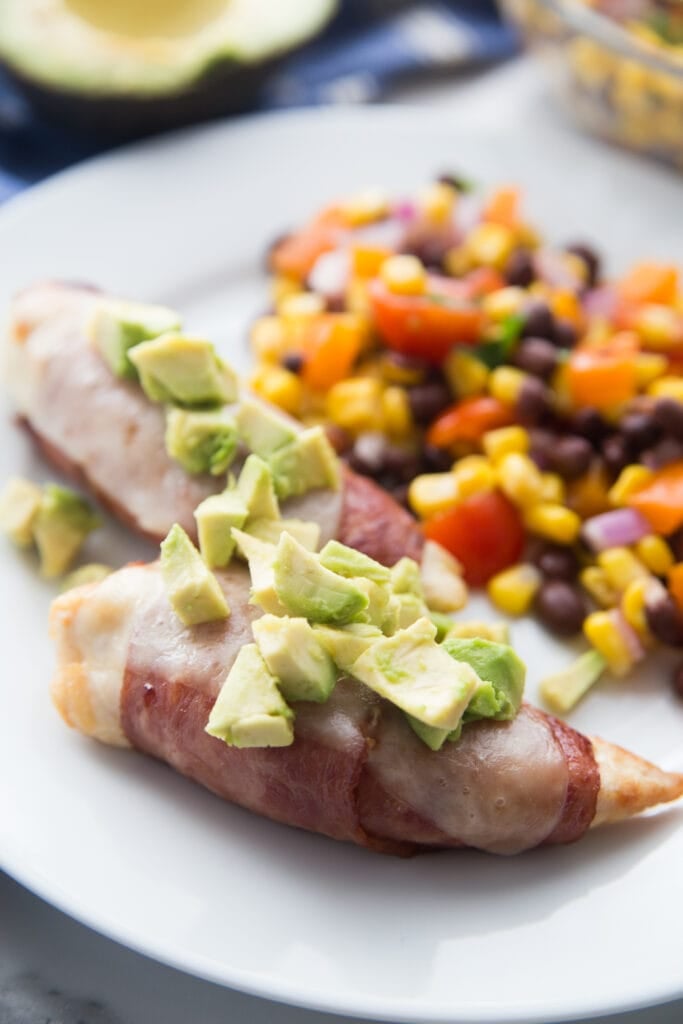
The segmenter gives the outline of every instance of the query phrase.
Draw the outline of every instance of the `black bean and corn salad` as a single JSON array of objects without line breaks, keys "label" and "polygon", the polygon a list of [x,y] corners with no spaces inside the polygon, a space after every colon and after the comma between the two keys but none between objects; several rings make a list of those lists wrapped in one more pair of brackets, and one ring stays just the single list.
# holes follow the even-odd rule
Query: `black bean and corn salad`
[{"label": "black bean and corn salad", "polygon": [[339,453],[358,471],[372,477],[410,507],[428,535],[457,557],[470,586],[485,586],[495,607],[510,615],[534,614],[555,634],[569,637],[583,633],[590,648],[574,671],[546,682],[545,697],[558,709],[567,710],[605,670],[624,676],[658,644],[683,648],[683,296],[676,266],[642,262],[616,281],[605,277],[599,255],[585,242],[549,246],[524,217],[517,188],[505,187],[482,197],[456,176],[444,175],[413,196],[396,200],[376,189],[331,204],[300,229],[274,243],[267,258],[273,275],[273,312],[255,321],[251,335],[256,364],[251,383],[258,393],[308,424],[324,423]]}]

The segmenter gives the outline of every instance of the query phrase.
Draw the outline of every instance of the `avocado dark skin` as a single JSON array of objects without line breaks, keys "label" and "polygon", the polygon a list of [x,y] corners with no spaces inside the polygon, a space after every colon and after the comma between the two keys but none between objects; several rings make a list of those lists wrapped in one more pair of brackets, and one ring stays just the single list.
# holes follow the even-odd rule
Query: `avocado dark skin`
[{"label": "avocado dark skin", "polygon": [[193,85],[178,92],[154,97],[135,95],[101,96],[42,86],[0,61],[4,73],[26,97],[38,113],[52,124],[58,124],[77,134],[104,142],[121,142],[227,115],[241,113],[255,106],[266,78],[283,63],[286,54],[282,53],[266,61],[250,66],[222,60],[207,69]]}]

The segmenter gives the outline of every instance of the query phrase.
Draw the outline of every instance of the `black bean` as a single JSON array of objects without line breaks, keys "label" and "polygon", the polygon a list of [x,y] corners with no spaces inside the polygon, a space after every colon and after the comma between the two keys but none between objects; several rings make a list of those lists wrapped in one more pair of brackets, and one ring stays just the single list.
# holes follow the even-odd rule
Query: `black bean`
[{"label": "black bean", "polygon": [[663,643],[675,647],[683,647],[683,617],[672,597],[667,592],[660,592],[654,598],[646,599],[645,610],[647,625],[654,636]]},{"label": "black bean", "polygon": [[526,288],[532,284],[536,277],[532,254],[528,249],[519,248],[513,251],[506,264],[504,271],[504,275],[508,284],[514,286]]},{"label": "black bean", "polygon": [[665,437],[655,445],[641,452],[640,461],[651,470],[658,470],[665,466],[683,459],[683,442],[672,437]]},{"label": "black bean", "polygon": [[557,364],[557,353],[555,347],[546,339],[530,337],[522,341],[515,351],[512,361],[515,366],[535,376],[545,380],[549,379],[554,371]]},{"label": "black bean", "polygon": [[298,353],[289,353],[282,358],[281,363],[283,367],[293,373],[298,374],[300,373],[304,365],[304,357]]},{"label": "black bean", "polygon": [[419,456],[412,450],[404,448],[397,445],[388,445],[385,449],[383,471],[396,482],[405,483],[409,482],[419,473]]},{"label": "black bean", "polygon": [[408,483],[403,483],[388,487],[388,489],[397,503],[409,510],[408,496],[409,492],[409,487]]},{"label": "black bean", "polygon": [[553,339],[556,346],[563,349],[570,349],[574,347],[578,339],[578,333],[576,328],[571,321],[564,319],[556,319]]},{"label": "black bean", "polygon": [[539,469],[543,472],[551,471],[553,468],[553,459],[552,455],[554,447],[557,442],[557,435],[551,431],[540,428],[533,428],[529,431],[530,435],[530,449],[529,454],[532,459]]},{"label": "black bean", "polygon": [[422,451],[423,467],[423,472],[444,472],[450,470],[453,459],[449,452],[443,450],[432,445],[425,445]]},{"label": "black bean", "polygon": [[539,337],[554,342],[555,334],[555,319],[547,304],[540,300],[534,300],[526,307],[521,333],[521,337]]},{"label": "black bean", "polygon": [[325,307],[328,313],[341,313],[346,311],[346,295],[340,292],[341,293],[329,294],[325,297]]},{"label": "black bean", "polygon": [[552,415],[553,410],[552,401],[552,395],[548,387],[538,378],[530,376],[523,383],[516,403],[515,410],[518,418],[525,425],[538,425],[548,420]]},{"label": "black bean", "polygon": [[609,426],[600,414],[597,409],[591,407],[587,407],[577,411],[573,416],[571,422],[571,427],[573,432],[584,437],[594,445],[599,445],[607,436],[610,430]]},{"label": "black bean", "polygon": [[582,593],[575,585],[560,579],[552,579],[542,583],[535,600],[535,610],[542,623],[552,632],[560,636],[572,636],[580,631],[587,613],[586,603]]},{"label": "black bean", "polygon": [[437,381],[414,386],[408,389],[408,399],[413,418],[418,425],[425,426],[432,422],[439,414],[453,402],[451,394],[446,384]]},{"label": "black bean", "polygon": [[677,562],[683,561],[683,526],[666,538],[669,545]]},{"label": "black bean", "polygon": [[627,441],[620,434],[615,434],[610,437],[606,438],[601,447],[601,451],[607,467],[612,474],[617,475],[629,462],[630,458]]},{"label": "black bean", "polygon": [[552,452],[553,466],[556,472],[566,480],[573,480],[579,478],[589,469],[593,456],[593,450],[591,444],[584,438],[572,435],[559,438]]},{"label": "black bean", "polygon": [[683,440],[683,405],[674,399],[664,398],[657,401],[655,405],[653,414],[655,420],[664,432],[679,440]]},{"label": "black bean", "polygon": [[342,455],[349,451],[353,444],[353,440],[350,434],[343,428],[335,424],[327,423],[325,426],[325,432],[332,446],[338,455]]},{"label": "black bean", "polygon": [[592,246],[581,243],[574,243],[566,246],[566,251],[579,257],[585,264],[588,272],[586,284],[590,288],[594,287],[600,279],[601,273],[601,263],[600,258]]},{"label": "black bean", "polygon": [[375,477],[379,476],[384,468],[387,449],[387,441],[385,436],[378,432],[369,432],[358,435],[348,459],[351,468],[363,474]]},{"label": "black bean", "polygon": [[443,273],[444,267],[444,260],[449,247],[448,243],[442,238],[427,237],[415,241],[404,250],[408,254],[413,255],[419,259],[427,269],[437,273]]},{"label": "black bean", "polygon": [[576,579],[580,566],[578,557],[572,548],[546,542],[542,542],[531,552],[531,559],[546,578],[563,580],[568,583]]},{"label": "black bean", "polygon": [[645,412],[631,412],[622,418],[620,425],[620,432],[625,437],[633,452],[637,453],[655,444],[661,436],[661,429],[652,414]]},{"label": "black bean", "polygon": [[674,694],[681,699],[683,699],[683,664],[679,664],[674,670],[671,678]]}]

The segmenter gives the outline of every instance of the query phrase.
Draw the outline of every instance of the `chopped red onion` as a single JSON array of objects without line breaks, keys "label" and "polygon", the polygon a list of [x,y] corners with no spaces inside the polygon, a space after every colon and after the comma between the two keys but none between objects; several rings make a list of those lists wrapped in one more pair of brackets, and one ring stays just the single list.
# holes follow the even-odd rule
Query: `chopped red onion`
[{"label": "chopped red onion", "polygon": [[582,299],[584,308],[587,315],[592,318],[602,318],[607,320],[611,320],[616,310],[616,289],[611,285],[604,285],[593,289],[587,292]]},{"label": "chopped red onion", "polygon": [[307,283],[309,288],[326,298],[334,298],[344,295],[350,273],[350,259],[348,250],[342,249],[335,249],[318,257],[308,277]]},{"label": "chopped red onion", "polygon": [[609,548],[630,545],[652,533],[652,528],[643,515],[634,509],[628,508],[622,508],[595,516],[585,521],[582,528],[582,539],[595,553]]},{"label": "chopped red onion", "polygon": [[629,655],[633,662],[637,662],[645,656],[645,650],[637,634],[625,618],[622,612],[618,609],[612,609],[609,613],[623,641]]}]

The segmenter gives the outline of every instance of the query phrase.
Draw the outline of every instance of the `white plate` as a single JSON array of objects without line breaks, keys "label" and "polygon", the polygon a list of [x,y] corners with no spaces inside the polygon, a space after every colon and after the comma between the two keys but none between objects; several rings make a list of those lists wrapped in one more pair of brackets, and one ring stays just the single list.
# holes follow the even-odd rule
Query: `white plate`
[{"label": "white plate", "polygon": [[[0,632],[4,663],[0,745],[0,855],[7,870],[51,902],[124,943],[187,971],[254,993],[321,1009],[402,1021],[546,1021],[634,1007],[683,994],[680,938],[683,901],[683,821],[680,810],[587,836],[580,845],[539,851],[509,860],[455,851],[401,862],[272,824],[223,803],[159,764],[89,742],[63,728],[46,696],[53,658],[46,634],[46,613],[53,589],[38,580],[29,561],[3,545],[1,577],[5,594]],[[44,275],[91,281],[132,297],[178,305],[197,329],[209,331],[238,362],[245,358],[244,333],[249,319],[266,301],[260,258],[269,238],[336,194],[371,182],[409,190],[438,170],[453,167],[486,182],[517,180],[527,187],[530,208],[556,238],[594,237],[620,266],[642,255],[683,258],[681,184],[665,174],[562,133],[534,147],[513,128],[487,134],[461,116],[383,110],[354,113],[326,112],[253,119],[153,142],[79,168],[34,191],[0,212],[0,297],[3,307],[12,290]],[[635,748],[670,768],[683,768],[683,710],[675,705],[665,681],[650,670],[650,678],[602,687],[575,714],[574,723]],[[517,643],[531,666],[531,694],[541,669],[568,660],[568,651],[527,623],[516,628]],[[9,409],[2,417],[1,478],[14,471],[46,476],[9,420]],[[143,550],[112,525],[88,554],[118,562]]]}]

